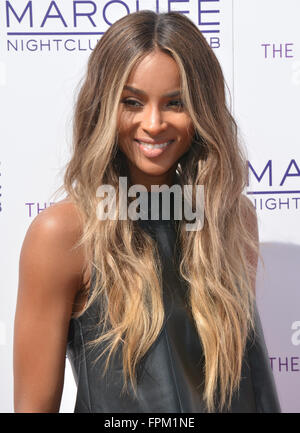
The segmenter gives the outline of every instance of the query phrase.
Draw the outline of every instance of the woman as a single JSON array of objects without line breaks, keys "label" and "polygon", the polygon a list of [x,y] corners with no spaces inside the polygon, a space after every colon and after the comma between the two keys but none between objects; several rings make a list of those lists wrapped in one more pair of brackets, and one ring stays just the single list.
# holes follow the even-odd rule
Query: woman
[{"label": "woman", "polygon": [[[246,185],[246,160],[238,145],[236,124],[226,106],[223,74],[217,59],[199,30],[189,19],[178,13],[155,14],[149,11],[142,11],[124,17],[110,27],[98,43],[90,57],[85,81],[79,93],[74,120],[74,152],[66,171],[64,186],[68,197],[38,215],[29,228],[21,250],[19,290],[15,320],[14,365],[16,411],[58,412],[62,395],[66,348],[78,387],[75,412],[276,412],[280,410],[254,301],[255,280],[258,252],[257,222],[253,205],[242,193]],[[131,198],[119,186],[119,178],[128,178],[128,186],[142,185],[149,194],[153,185],[165,186],[204,185],[204,223],[200,230],[187,230],[186,218],[165,220],[160,212],[158,220],[120,218],[120,207],[114,208],[110,218],[101,218],[99,186],[112,186],[118,200],[130,206]]]}]

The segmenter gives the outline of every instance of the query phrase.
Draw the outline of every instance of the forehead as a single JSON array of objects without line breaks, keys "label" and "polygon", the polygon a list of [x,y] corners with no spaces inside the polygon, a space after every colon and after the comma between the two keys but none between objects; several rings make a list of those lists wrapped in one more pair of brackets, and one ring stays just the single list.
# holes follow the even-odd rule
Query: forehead
[{"label": "forehead", "polygon": [[133,68],[129,76],[126,84],[140,89],[149,94],[164,94],[176,89],[180,89],[180,75],[178,66],[174,59],[169,55],[161,51],[156,51],[147,55],[138,62]]}]

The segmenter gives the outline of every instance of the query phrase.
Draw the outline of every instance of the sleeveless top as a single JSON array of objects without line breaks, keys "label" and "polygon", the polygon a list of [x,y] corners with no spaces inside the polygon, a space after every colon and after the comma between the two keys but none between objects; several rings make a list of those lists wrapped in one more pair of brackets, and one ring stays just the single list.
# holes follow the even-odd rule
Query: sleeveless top
[{"label": "sleeveless top", "polygon": [[[67,352],[77,386],[77,394],[74,412],[133,413],[200,413],[206,411],[203,401],[203,349],[186,301],[187,287],[178,271],[180,251],[173,219],[163,220],[160,212],[159,220],[137,220],[140,225],[157,243],[162,264],[163,288],[163,298],[165,313],[164,323],[157,339],[140,362],[137,371],[137,397],[128,379],[127,391],[122,394],[123,380],[121,352],[118,348],[115,358],[111,358],[107,372],[103,377],[106,355],[100,358],[97,362],[93,362],[105,348],[102,344],[91,350],[86,347],[86,343],[99,335],[99,328],[96,327],[101,309],[100,303],[94,302],[84,314],[78,318],[71,318],[68,335]],[[258,412],[281,412],[257,308],[256,309],[256,332],[248,338],[243,360],[240,387],[233,397],[229,412],[253,413]]]}]

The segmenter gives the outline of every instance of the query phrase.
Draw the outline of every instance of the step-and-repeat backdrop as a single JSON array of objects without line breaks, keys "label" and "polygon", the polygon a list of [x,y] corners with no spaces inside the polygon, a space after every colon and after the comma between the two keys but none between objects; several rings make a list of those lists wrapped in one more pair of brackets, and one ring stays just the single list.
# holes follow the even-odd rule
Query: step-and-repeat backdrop
[{"label": "step-and-repeat backdrop", "polygon": [[[92,1],[50,0],[0,0],[0,144],[0,244],[1,266],[0,337],[0,412],[13,412],[13,325],[17,292],[19,254],[26,230],[34,217],[53,202],[52,194],[61,183],[64,167],[70,155],[72,116],[75,96],[85,72],[88,58],[99,39],[114,21],[137,10],[150,9],[162,12],[172,10],[186,14],[201,30],[221,63],[228,88],[228,102],[240,128],[241,143],[247,149],[249,164],[249,185],[246,193],[257,209],[261,247],[264,265],[259,264],[257,280],[257,301],[265,334],[266,342],[283,412],[300,412],[300,292],[299,288],[300,244],[299,214],[300,202],[300,33],[299,28],[300,4],[298,0],[138,0],[96,0]],[[73,412],[77,389],[67,360],[61,412]]]}]

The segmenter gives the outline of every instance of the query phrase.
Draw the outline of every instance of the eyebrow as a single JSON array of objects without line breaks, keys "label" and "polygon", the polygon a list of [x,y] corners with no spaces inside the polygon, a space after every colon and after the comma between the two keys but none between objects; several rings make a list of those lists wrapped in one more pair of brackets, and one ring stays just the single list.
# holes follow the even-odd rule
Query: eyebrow
[{"label": "eyebrow", "polygon": [[[124,88],[124,90],[128,90],[138,95],[144,95],[145,97],[146,93],[145,92],[141,90],[131,86],[125,85]],[[180,90],[176,90],[176,91],[171,92],[164,95],[162,96],[165,97],[174,97],[180,95]]]}]

